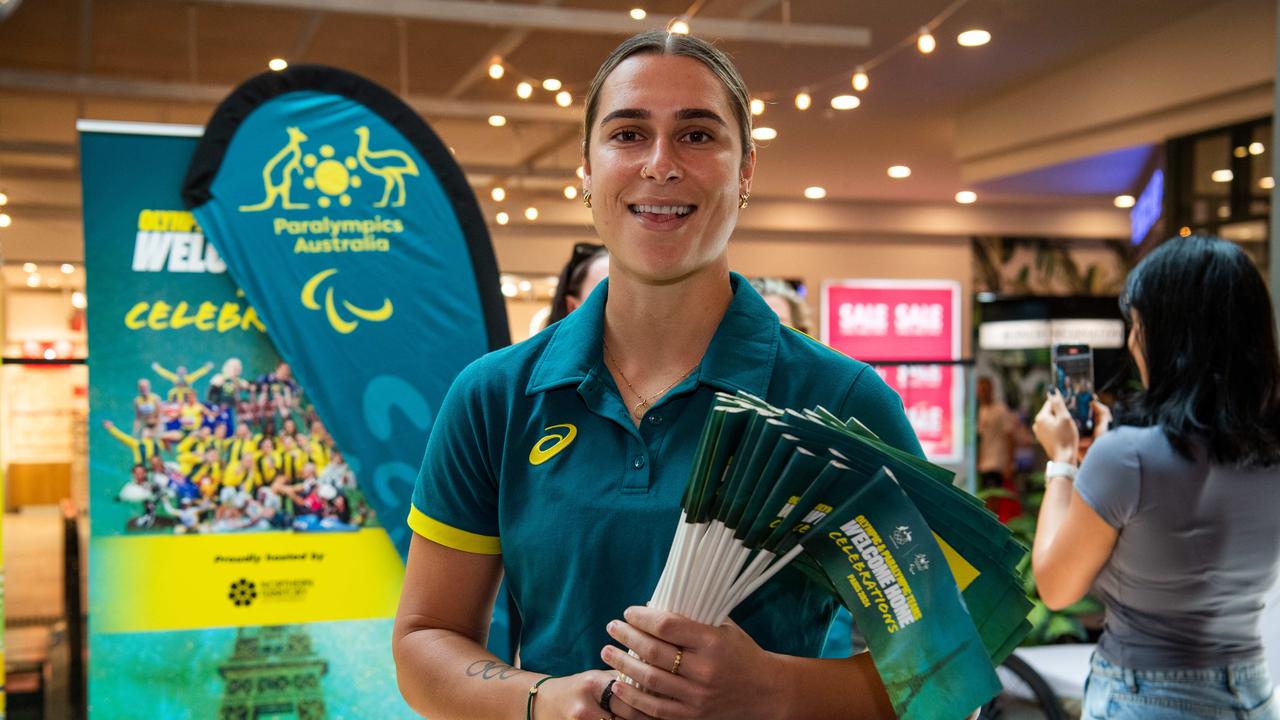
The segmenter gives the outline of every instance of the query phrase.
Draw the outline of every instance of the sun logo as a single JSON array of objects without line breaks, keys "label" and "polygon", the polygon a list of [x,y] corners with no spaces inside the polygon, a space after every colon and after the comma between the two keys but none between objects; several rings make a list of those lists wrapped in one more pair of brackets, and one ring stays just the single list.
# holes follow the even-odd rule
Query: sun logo
[{"label": "sun logo", "polygon": [[[341,301],[341,306],[356,319],[348,319],[340,313],[334,295],[334,290],[332,286],[325,288],[323,309],[330,324],[339,334],[349,334],[357,328],[361,319],[370,322],[383,322],[393,315],[393,304],[389,298],[385,298],[381,307],[375,310],[369,310],[355,305],[346,300]],[[338,272],[337,268],[330,268],[322,271],[311,277],[302,288],[300,299],[303,306],[311,310],[321,310],[322,306],[317,302],[316,295],[321,283]]]},{"label": "sun logo", "polygon": [[325,144],[319,148],[320,159],[308,152],[302,159],[303,165],[311,170],[311,175],[303,180],[304,187],[310,190],[319,190],[322,194],[316,201],[318,206],[322,208],[330,207],[335,197],[341,206],[346,207],[351,204],[351,198],[346,191],[350,188],[359,188],[362,183],[361,176],[352,173],[360,164],[355,156],[347,156],[340,161],[334,158],[335,150],[331,145]]}]

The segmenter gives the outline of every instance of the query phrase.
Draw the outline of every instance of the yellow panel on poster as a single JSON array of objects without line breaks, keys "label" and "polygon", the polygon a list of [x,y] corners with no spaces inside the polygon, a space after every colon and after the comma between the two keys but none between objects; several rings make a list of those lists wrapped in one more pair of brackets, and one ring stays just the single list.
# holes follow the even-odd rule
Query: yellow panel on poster
[{"label": "yellow panel on poster", "polygon": [[223,626],[253,626],[394,617],[403,575],[403,565],[384,530],[366,529],[353,533],[263,533],[180,536],[111,537],[93,539],[94,575],[101,574],[94,586],[103,592],[103,604],[95,604],[95,632],[112,633],[178,630]]},{"label": "yellow panel on poster", "polygon": [[941,549],[959,589],[963,592],[980,575],[979,571],[962,556],[949,544],[938,535],[933,533],[934,538]]}]

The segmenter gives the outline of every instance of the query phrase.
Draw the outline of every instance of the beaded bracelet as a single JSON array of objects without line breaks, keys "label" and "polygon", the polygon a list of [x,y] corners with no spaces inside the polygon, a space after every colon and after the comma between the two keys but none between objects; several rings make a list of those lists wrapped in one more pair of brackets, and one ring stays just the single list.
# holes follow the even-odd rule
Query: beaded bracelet
[{"label": "beaded bracelet", "polygon": [[547,676],[540,679],[531,686],[528,693],[526,712],[526,720],[533,720],[533,711],[535,698],[541,685],[555,677],[553,676]]}]

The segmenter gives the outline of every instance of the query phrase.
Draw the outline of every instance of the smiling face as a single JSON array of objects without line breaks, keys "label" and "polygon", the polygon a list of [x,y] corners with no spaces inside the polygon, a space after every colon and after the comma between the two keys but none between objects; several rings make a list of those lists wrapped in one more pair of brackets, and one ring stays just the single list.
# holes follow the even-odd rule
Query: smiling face
[{"label": "smiling face", "polygon": [[601,86],[597,119],[590,131],[589,155],[584,161],[584,186],[592,192],[593,217],[598,234],[611,251],[611,275],[628,275],[649,283],[673,282],[717,263],[726,263],[726,246],[737,219],[739,195],[749,192],[755,159],[753,150],[744,163],[740,134],[725,87],[705,65],[691,57],[651,54],[634,55],[618,65]]}]

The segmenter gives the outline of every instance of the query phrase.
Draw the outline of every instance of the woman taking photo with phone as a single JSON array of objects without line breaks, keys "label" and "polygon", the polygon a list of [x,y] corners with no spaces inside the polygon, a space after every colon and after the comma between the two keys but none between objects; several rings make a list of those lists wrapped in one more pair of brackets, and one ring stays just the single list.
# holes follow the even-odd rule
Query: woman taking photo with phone
[{"label": "woman taking photo with phone", "polygon": [[1092,587],[1106,609],[1106,621],[1086,686],[1083,717],[1116,719],[1219,718],[1277,720],[1280,710],[1264,658],[1258,623],[1265,595],[1276,581],[1280,550],[1280,369],[1270,297],[1260,274],[1240,248],[1221,239],[1197,236],[1172,239],[1144,259],[1128,276],[1121,304],[1129,324],[1128,345],[1145,389],[1136,404],[1139,426],[1110,428],[1110,412],[1095,401],[1094,441],[1077,473],[1079,433],[1060,396],[1054,392],[1036,417],[1033,430],[1051,459],[1032,558],[1039,593],[1049,608],[1058,609],[1078,601]]},{"label": "woman taking photo with phone", "polygon": [[[412,539],[393,642],[400,687],[412,708],[430,717],[452,720],[647,720],[789,720],[893,717],[870,657],[817,660],[836,605],[830,595],[798,571],[763,586],[719,628],[644,607],[662,571],[698,438],[716,392],[747,391],[785,408],[823,404],[841,417],[857,416],[890,445],[921,454],[899,399],[872,369],[785,327],[745,279],[728,271],[727,247],[741,208],[747,206],[755,165],[748,92],[728,57],[696,37],[658,32],[626,39],[603,63],[585,98],[583,196],[609,254],[609,277],[569,316],[525,342],[490,354],[465,369],[448,392],[431,433],[411,510]],[[520,669],[502,664],[482,646],[496,589],[503,574],[521,616]],[[641,688],[616,681],[615,670],[636,679]]]}]

